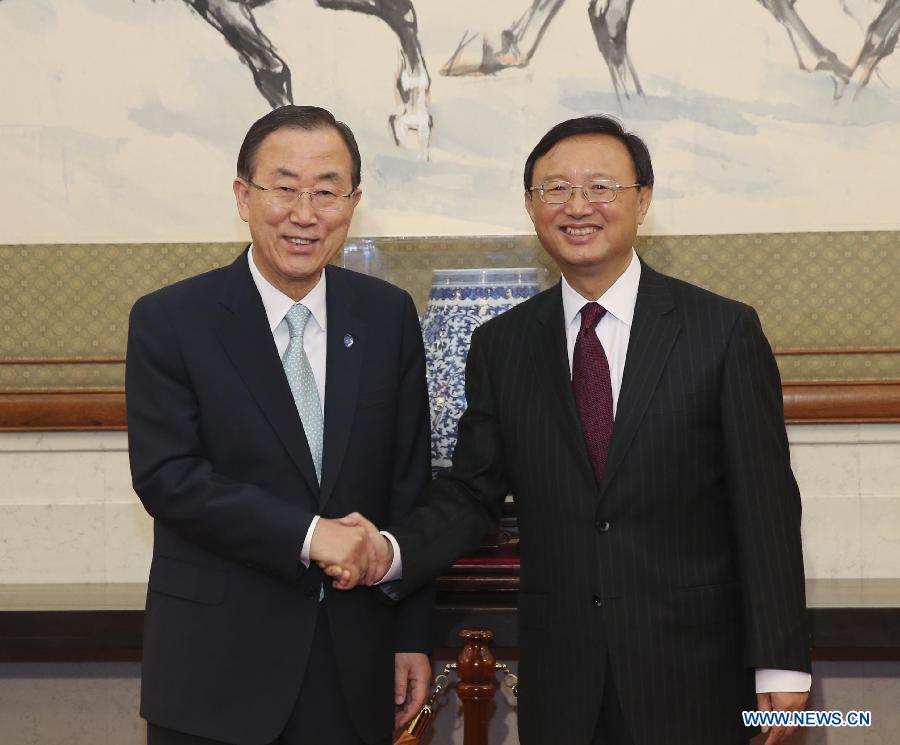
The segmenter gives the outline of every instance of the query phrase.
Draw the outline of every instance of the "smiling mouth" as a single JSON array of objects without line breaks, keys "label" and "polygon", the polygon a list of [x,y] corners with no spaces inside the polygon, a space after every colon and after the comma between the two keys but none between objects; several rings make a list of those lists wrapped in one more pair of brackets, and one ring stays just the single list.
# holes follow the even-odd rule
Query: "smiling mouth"
[{"label": "smiling mouth", "polygon": [[578,227],[566,226],[561,229],[568,235],[573,236],[584,236],[601,231],[603,228],[599,226],[582,226]]},{"label": "smiling mouth", "polygon": [[291,237],[286,237],[286,240],[290,243],[296,246],[305,246],[310,245],[316,241],[314,239],[310,239]]}]

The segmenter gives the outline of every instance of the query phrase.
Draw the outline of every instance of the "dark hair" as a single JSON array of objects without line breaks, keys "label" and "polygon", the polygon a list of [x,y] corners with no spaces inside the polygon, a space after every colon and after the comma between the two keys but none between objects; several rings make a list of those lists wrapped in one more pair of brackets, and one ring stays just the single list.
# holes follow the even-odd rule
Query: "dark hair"
[{"label": "dark hair", "polygon": [[326,128],[333,128],[339,133],[347,147],[351,157],[352,165],[351,183],[354,190],[359,186],[361,179],[361,158],[354,135],[347,125],[339,121],[326,109],[313,106],[286,105],[273,110],[255,122],[248,131],[240,149],[237,161],[237,176],[249,180],[253,175],[258,151],[264,139],[275,131],[285,128],[292,128],[310,131]]},{"label": "dark hair", "polygon": [[526,192],[532,186],[531,182],[536,161],[551,150],[558,142],[571,137],[594,134],[608,135],[620,141],[628,150],[636,172],[637,182],[644,186],[653,187],[654,177],[649,150],[644,142],[638,135],[625,131],[621,123],[613,117],[602,115],[590,115],[564,121],[550,129],[541,139],[526,159],[524,173],[524,185]]}]

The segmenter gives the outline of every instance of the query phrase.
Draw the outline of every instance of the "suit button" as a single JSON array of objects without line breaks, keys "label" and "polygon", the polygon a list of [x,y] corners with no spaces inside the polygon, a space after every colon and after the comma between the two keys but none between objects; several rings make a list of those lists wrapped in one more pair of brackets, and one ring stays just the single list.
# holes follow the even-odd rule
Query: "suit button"
[{"label": "suit button", "polygon": [[604,533],[610,530],[610,523],[604,520],[602,521],[598,521],[596,525],[599,531]]},{"label": "suit button", "polygon": [[602,607],[602,601],[600,597],[595,595],[594,597],[593,595],[593,605],[596,607]]},{"label": "suit button", "polygon": [[311,598],[319,596],[319,585],[307,585],[304,589],[303,593],[306,597]]}]

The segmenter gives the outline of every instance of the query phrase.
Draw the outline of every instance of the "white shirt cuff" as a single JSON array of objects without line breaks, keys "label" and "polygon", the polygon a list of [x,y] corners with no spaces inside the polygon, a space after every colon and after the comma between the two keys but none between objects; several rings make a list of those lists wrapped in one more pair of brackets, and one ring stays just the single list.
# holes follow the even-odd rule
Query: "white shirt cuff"
[{"label": "white shirt cuff", "polygon": [[755,676],[756,693],[789,692],[808,692],[811,687],[811,673],[791,670],[767,669],[755,669]]},{"label": "white shirt cuff", "polygon": [[388,539],[392,546],[393,550],[393,557],[391,565],[382,579],[375,583],[377,585],[402,579],[402,561],[399,546],[393,535],[385,531],[379,532]]},{"label": "white shirt cuff", "polygon": [[309,568],[311,560],[310,559],[310,553],[312,537],[320,517],[316,514],[313,518],[308,529],[300,554],[300,560],[306,568]]}]

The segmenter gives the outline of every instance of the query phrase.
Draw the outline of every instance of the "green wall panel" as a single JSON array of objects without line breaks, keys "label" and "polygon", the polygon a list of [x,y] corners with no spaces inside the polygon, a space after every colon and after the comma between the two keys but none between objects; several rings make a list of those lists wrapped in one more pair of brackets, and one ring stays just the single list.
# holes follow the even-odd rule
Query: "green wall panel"
[{"label": "green wall panel", "polygon": [[[775,349],[809,349],[900,348],[900,233],[892,232],[822,233],[640,237],[637,250],[653,267],[756,307]],[[242,249],[242,244],[0,245],[0,360],[118,358],[124,355],[128,310],[137,297],[172,282],[230,262]],[[410,291],[421,312],[427,299],[431,273],[434,268],[538,266],[546,287],[559,277],[533,236],[350,239],[347,262],[368,250],[370,270]],[[842,354],[778,355],[785,380],[865,380],[900,379],[900,353]],[[0,389],[81,388],[121,387],[124,367],[118,363],[69,363],[63,364],[0,364]]]}]

